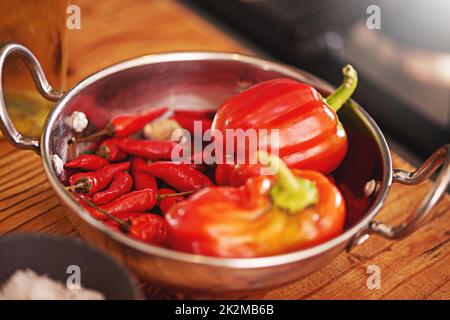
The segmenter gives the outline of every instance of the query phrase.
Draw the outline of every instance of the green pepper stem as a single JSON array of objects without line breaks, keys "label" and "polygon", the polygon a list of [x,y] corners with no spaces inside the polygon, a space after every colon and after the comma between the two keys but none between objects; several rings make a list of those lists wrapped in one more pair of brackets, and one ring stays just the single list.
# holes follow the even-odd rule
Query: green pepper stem
[{"label": "green pepper stem", "polygon": [[275,172],[277,179],[270,189],[269,193],[274,206],[291,214],[295,214],[308,207],[314,205],[318,202],[318,190],[314,181],[309,180],[296,177],[294,174],[281,159],[273,155],[269,155],[263,152],[259,152],[258,157],[260,161],[269,166],[271,170]]},{"label": "green pepper stem", "polygon": [[292,192],[296,191],[301,187],[295,176],[292,172],[283,161],[279,158],[261,151],[258,152],[258,157],[260,161],[269,166],[271,170],[277,174],[277,182],[284,190]]},{"label": "green pepper stem", "polygon": [[342,84],[337,88],[335,92],[328,96],[326,99],[327,104],[336,112],[338,111],[351,96],[355,90],[358,82],[358,76],[356,71],[351,65],[347,64],[342,69],[342,73],[344,77]]}]

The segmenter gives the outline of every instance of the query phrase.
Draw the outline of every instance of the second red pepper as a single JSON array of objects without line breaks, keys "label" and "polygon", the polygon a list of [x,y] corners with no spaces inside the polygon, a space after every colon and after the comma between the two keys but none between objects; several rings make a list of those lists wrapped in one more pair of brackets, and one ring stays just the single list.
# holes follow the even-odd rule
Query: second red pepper
[{"label": "second red pepper", "polygon": [[345,217],[345,204],[342,196],[336,187],[322,174],[314,171],[300,170],[289,171],[285,165],[281,165],[277,175],[268,177],[262,176],[249,178],[244,185],[238,188],[228,187],[212,187],[206,188],[189,197],[186,201],[174,205],[166,215],[169,226],[169,238],[171,247],[181,251],[212,256],[236,258],[241,257],[255,257],[268,256],[290,252],[319,244],[342,233]]},{"label": "second red pepper", "polygon": [[172,156],[172,151],[177,142],[170,141],[166,140],[158,141],[160,140],[138,140],[126,138],[116,141],[117,147],[124,152],[132,155],[146,158],[153,161],[162,160],[171,160]]},{"label": "second red pepper", "polygon": [[[343,68],[344,80],[342,85],[331,95],[325,100],[316,89],[309,85],[290,79],[275,79],[260,83],[227,100],[218,111],[214,119],[213,128],[219,130],[226,137],[226,130],[249,129],[256,129],[258,136],[265,129],[269,135],[272,130],[277,130],[279,139],[272,146],[272,141],[260,141],[259,150],[269,150],[277,147],[280,156],[290,168],[318,170],[323,173],[328,173],[336,168],[342,162],[347,150],[347,139],[345,131],[339,121],[336,113],[349,98],[357,86],[357,76],[356,72],[349,64]],[[235,155],[238,151],[246,154],[249,149],[247,144],[245,150],[234,149]]]},{"label": "second red pepper", "polygon": [[133,180],[130,174],[126,172],[118,172],[114,177],[111,183],[107,189],[103,191],[94,194],[92,198],[92,202],[96,205],[101,205],[106,204],[110,202],[120,196],[128,192],[132,189],[133,184]]},{"label": "second red pepper", "polygon": [[208,177],[192,167],[192,166],[188,164],[169,162],[155,162],[146,165],[143,170],[162,180],[172,187],[181,192],[194,191],[214,184]]}]

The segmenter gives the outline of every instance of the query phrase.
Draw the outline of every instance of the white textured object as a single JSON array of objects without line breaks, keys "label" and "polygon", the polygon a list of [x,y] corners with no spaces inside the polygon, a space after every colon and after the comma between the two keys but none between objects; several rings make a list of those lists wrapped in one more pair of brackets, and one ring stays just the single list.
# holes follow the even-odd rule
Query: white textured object
[{"label": "white textured object", "polygon": [[75,111],[66,119],[66,122],[75,132],[80,133],[88,126],[88,120],[86,116],[83,112]]},{"label": "white textured object", "polygon": [[102,293],[92,290],[83,288],[77,289],[69,289],[60,282],[54,280],[45,275],[39,275],[29,269],[24,270],[17,270],[3,286],[0,290],[0,300],[104,300],[105,298]]},{"label": "white textured object", "polygon": [[62,160],[57,154],[53,154],[51,157],[52,162],[54,169],[57,174],[57,175],[61,174],[64,168],[64,164]]},{"label": "white textured object", "polygon": [[162,119],[154,121],[149,123],[145,126],[143,130],[143,134],[146,139],[153,140],[170,140],[172,136],[172,132],[181,127],[178,122],[172,119]]}]

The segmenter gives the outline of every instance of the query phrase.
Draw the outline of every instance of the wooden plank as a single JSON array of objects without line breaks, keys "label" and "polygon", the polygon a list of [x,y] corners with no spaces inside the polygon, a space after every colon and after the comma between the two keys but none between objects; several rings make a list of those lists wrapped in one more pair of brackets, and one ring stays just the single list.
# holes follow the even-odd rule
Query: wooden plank
[{"label": "wooden plank", "polygon": [[[401,241],[391,241],[375,236],[349,254],[343,254],[327,266],[309,277],[284,287],[256,296],[271,299],[343,299],[450,299],[449,245],[450,241],[450,198],[447,194],[433,212],[432,218],[411,236]],[[189,50],[210,50],[234,52],[247,52],[235,42],[190,11],[171,0],[138,0],[131,2],[124,0],[115,0],[96,2],[84,0],[76,0],[82,11],[82,29],[69,31],[68,48],[70,54],[68,84],[72,85],[91,73],[106,66],[128,58],[155,52]],[[77,232],[73,229],[49,184],[43,172],[38,155],[28,151],[18,151],[4,141],[0,141],[0,234],[11,232],[35,231],[64,236],[77,236]],[[385,205],[377,218],[390,223],[397,223],[413,210],[432,184],[428,182],[419,186],[410,187],[394,184]],[[366,285],[368,265],[378,265],[381,269],[381,289],[369,290]],[[147,295],[154,298],[181,298],[192,297],[148,286]],[[409,170],[413,169],[394,153],[394,167]]]},{"label": "wooden plank", "polygon": [[81,30],[70,30],[69,35],[69,85],[100,69],[123,60],[151,53],[178,51],[207,51],[248,52],[235,42],[192,12],[171,0],[136,0],[132,1],[116,0],[90,2],[86,0],[76,0],[72,3],[80,5],[82,16]]}]

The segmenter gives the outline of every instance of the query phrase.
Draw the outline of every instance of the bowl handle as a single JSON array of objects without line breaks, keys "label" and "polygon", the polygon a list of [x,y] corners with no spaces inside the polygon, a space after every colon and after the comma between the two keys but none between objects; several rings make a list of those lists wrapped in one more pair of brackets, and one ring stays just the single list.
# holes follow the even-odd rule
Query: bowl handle
[{"label": "bowl handle", "polygon": [[12,54],[21,58],[32,75],[36,87],[43,97],[51,101],[57,101],[62,95],[62,93],[56,91],[50,86],[36,57],[25,47],[19,44],[13,43],[9,43],[0,48],[0,129],[6,139],[18,148],[22,149],[31,150],[39,154],[39,137],[27,137],[20,134],[14,126],[7,111],[4,99],[2,78],[5,62],[8,56]]},{"label": "bowl handle", "polygon": [[391,226],[378,221],[372,221],[369,225],[369,233],[377,234],[390,239],[398,239],[404,237],[412,232],[416,228],[420,221],[426,217],[434,206],[446,192],[446,190],[450,183],[450,143],[435,151],[419,168],[412,172],[395,169],[393,175],[393,181],[406,185],[415,185],[423,182],[427,179],[442,165],[442,168],[438,176],[432,189],[426,195],[415,211],[403,222],[396,226]]},{"label": "bowl handle", "polygon": [[392,226],[378,221],[370,221],[368,228],[363,230],[352,239],[350,241],[347,246],[347,252],[351,251],[354,247],[362,243],[367,240],[370,234],[377,234],[389,239],[397,239],[402,238],[408,235],[418,226],[419,222],[425,218],[431,211],[434,206],[441,198],[445,194],[446,190],[450,184],[450,143],[435,151],[419,168],[412,172],[408,172],[403,170],[394,169],[393,176],[393,181],[406,185],[415,185],[423,182],[427,179],[442,165],[442,168],[438,176],[432,189],[426,195],[420,204],[413,213],[409,215],[405,221],[396,226]]}]

